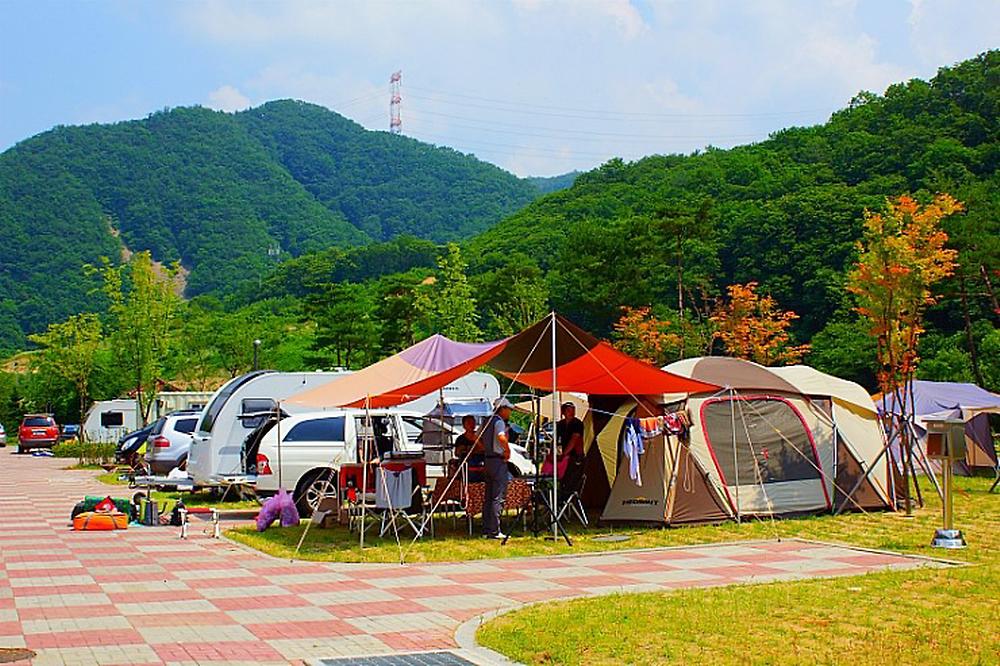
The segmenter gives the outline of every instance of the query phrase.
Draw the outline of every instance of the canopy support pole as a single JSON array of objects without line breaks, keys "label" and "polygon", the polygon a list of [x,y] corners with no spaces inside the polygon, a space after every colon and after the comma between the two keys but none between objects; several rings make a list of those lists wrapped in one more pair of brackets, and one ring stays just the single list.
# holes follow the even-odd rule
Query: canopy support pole
[{"label": "canopy support pole", "polygon": [[[557,338],[556,333],[557,321],[556,314],[552,310],[551,317],[551,339],[552,383],[552,422],[553,426],[552,437],[552,477],[553,481],[552,488],[552,503],[553,511],[558,511],[558,463],[557,459],[558,449],[558,437],[557,428],[559,413],[557,386]],[[559,528],[558,517],[553,515],[553,539],[557,541],[559,537]]]},{"label": "canopy support pole", "polygon": [[366,498],[369,462],[369,433],[373,433],[373,428],[370,410],[370,394],[365,397],[366,429],[365,436],[357,438],[359,444],[363,445],[363,455],[362,487],[360,492],[361,504],[360,541],[359,547],[363,550],[366,524]]}]

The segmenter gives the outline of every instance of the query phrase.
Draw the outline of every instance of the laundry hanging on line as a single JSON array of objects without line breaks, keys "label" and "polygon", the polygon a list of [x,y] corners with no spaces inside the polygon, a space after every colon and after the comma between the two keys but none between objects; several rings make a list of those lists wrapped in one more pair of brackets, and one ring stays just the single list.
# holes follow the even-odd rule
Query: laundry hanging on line
[{"label": "laundry hanging on line", "polygon": [[642,427],[639,419],[632,417],[626,419],[624,439],[622,446],[622,452],[629,461],[629,476],[637,486],[642,486],[640,467],[640,456],[645,452],[642,433]]}]

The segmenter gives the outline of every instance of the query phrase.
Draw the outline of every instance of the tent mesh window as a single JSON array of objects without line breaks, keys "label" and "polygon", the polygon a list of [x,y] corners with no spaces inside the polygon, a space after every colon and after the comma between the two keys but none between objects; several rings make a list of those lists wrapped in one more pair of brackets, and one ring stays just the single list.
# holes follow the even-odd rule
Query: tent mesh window
[{"label": "tent mesh window", "polygon": [[706,438],[714,454],[720,471],[727,485],[735,485],[738,478],[741,485],[752,485],[821,478],[812,439],[805,423],[792,405],[781,398],[770,397],[738,398],[718,398],[704,404],[702,418]]}]

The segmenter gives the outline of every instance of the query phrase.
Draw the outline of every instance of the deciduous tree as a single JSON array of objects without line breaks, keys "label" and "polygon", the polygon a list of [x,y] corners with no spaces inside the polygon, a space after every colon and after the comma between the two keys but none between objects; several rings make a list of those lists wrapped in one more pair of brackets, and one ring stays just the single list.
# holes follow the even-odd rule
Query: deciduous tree
[{"label": "deciduous tree", "polygon": [[174,317],[181,301],[177,293],[178,266],[164,267],[155,265],[148,251],[134,254],[127,263],[116,266],[106,260],[97,270],[103,279],[103,290],[109,301],[108,315],[111,341],[120,366],[132,379],[143,423],[148,420],[150,408],[155,398],[156,386],[161,376],[172,345]]},{"label": "deciduous tree", "polygon": [[728,354],[766,365],[787,364],[799,362],[808,349],[808,345],[794,345],[789,332],[790,325],[798,316],[794,311],[781,310],[773,296],[758,294],[756,281],[731,285],[727,288],[728,297],[719,304],[711,319],[718,327],[716,334]]},{"label": "deciduous tree", "polygon": [[63,322],[50,325],[45,333],[30,336],[31,340],[42,347],[41,353],[35,358],[39,361],[39,371],[56,374],[72,384],[77,394],[81,418],[83,417],[89,397],[90,381],[95,369],[97,354],[101,341],[101,322],[96,314],[87,313],[72,316]]},{"label": "deciduous tree", "polygon": [[[855,296],[857,311],[868,321],[870,333],[875,340],[878,365],[877,379],[883,394],[895,400],[900,421],[905,424],[912,416],[908,392],[919,361],[918,349],[920,337],[924,330],[924,311],[936,301],[934,286],[953,273],[957,252],[946,247],[948,236],[941,226],[942,219],[962,210],[962,205],[948,194],[939,194],[928,205],[922,205],[909,195],[888,201],[885,213],[865,211],[864,234],[858,245],[859,259],[848,275],[847,290]],[[904,475],[913,471],[907,428],[900,428],[905,458]],[[906,510],[910,511],[909,482],[906,478]]]}]

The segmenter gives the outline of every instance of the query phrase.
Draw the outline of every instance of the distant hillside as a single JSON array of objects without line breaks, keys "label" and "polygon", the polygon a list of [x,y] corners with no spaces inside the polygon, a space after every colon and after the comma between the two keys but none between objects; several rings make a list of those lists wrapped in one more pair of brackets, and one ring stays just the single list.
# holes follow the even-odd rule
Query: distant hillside
[{"label": "distant hillside", "polygon": [[435,147],[407,137],[367,131],[355,123],[318,105],[283,99],[236,115],[237,119],[302,186],[329,209],[335,211],[374,240],[388,240],[403,234],[436,241],[461,240],[484,230],[532,200],[539,192],[500,168],[449,148]]},{"label": "distant hillside", "polygon": [[194,107],[158,112],[143,120],[104,125],[56,128],[25,141],[0,154],[0,296],[0,348],[22,347],[25,333],[42,330],[48,323],[92,306],[92,284],[83,276],[82,265],[120,256],[123,244],[131,251],[152,250],[155,259],[165,262],[179,261],[189,272],[187,294],[226,293],[268,272],[269,250],[295,256],[336,246],[347,247],[406,234],[436,241],[470,237],[526,204],[539,193],[533,186],[494,166],[455,151],[380,132],[371,132],[325,108],[294,101],[279,101],[235,115]]},{"label": "distant hillside", "polygon": [[577,171],[574,171],[563,174],[554,176],[544,177],[538,176],[525,178],[526,181],[535,186],[538,191],[545,194],[565,189],[571,187],[579,175],[584,172]]},{"label": "distant hillside", "polygon": [[[718,268],[701,260],[702,238],[690,238],[684,243],[688,271],[702,276],[716,293],[726,284],[757,280],[784,305],[803,315],[798,328],[805,340],[821,329],[843,302],[842,278],[860,234],[863,209],[883,206],[886,197],[910,192],[925,195],[945,190],[967,204],[968,212],[948,222],[953,241],[978,284],[979,265],[996,272],[1000,263],[1000,51],[993,51],[941,71],[930,81],[915,80],[890,86],[883,96],[863,92],[822,126],[784,129],[762,143],[725,150],[711,149],[691,155],[651,156],[629,164],[617,159],[577,178],[572,187],[541,198],[475,239],[470,248],[473,257],[489,252],[527,254],[550,272],[555,307],[606,333],[619,305],[642,298],[647,302],[677,305],[669,258],[663,274],[635,278],[665,253],[646,238],[634,238],[661,213],[688,215],[704,206],[717,234]],[[567,278],[571,270],[577,275],[597,275],[594,286]]]}]

